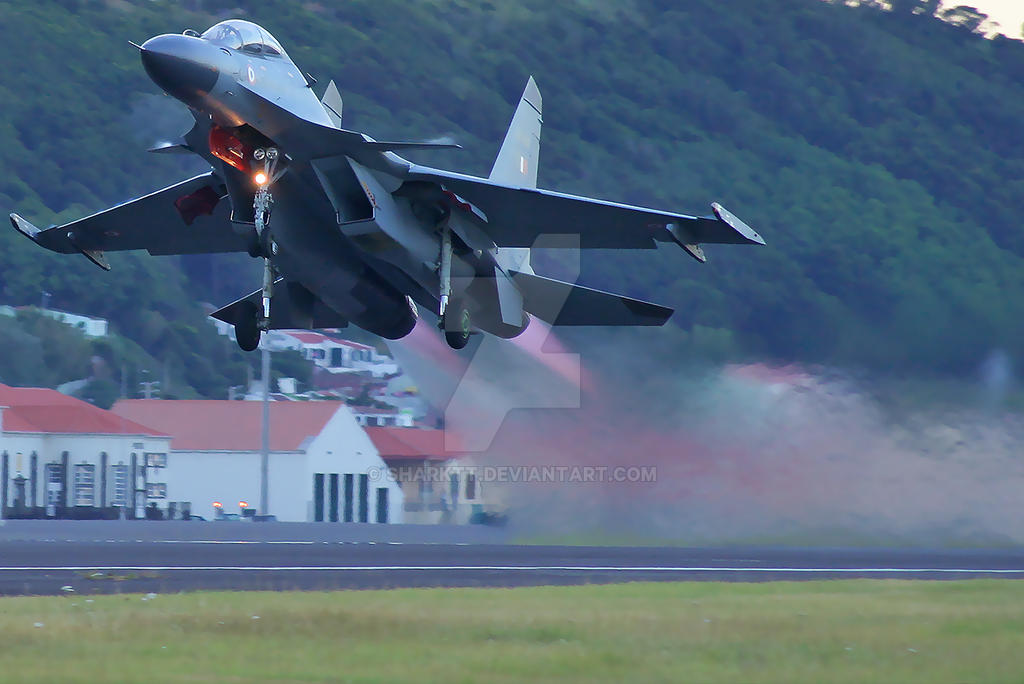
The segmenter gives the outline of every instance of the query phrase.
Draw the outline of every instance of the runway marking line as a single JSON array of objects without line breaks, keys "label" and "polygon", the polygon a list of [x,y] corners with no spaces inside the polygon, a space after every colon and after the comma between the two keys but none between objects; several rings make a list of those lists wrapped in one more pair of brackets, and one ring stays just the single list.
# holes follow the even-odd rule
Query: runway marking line
[{"label": "runway marking line", "polygon": [[153,543],[170,544],[203,544],[226,545],[258,544],[311,545],[322,543],[326,544],[331,542],[301,541],[254,540],[153,540]]},{"label": "runway marking line", "polygon": [[341,572],[362,571],[533,571],[605,572],[622,573],[638,572],[679,573],[708,573],[713,572],[736,573],[853,574],[1011,574],[1024,575],[1024,569],[960,568],[831,568],[735,567],[633,566],[603,566],[481,565],[419,566],[402,565],[376,566],[174,566],[140,565],[106,566],[89,565],[85,566],[1,566],[0,572],[26,571],[45,572],[68,571],[124,571],[128,570],[155,571],[331,571]]}]

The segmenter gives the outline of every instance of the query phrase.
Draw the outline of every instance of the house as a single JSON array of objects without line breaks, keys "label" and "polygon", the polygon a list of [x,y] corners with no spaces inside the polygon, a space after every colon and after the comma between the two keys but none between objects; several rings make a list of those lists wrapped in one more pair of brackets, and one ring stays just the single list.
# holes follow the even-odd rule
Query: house
[{"label": "house", "polygon": [[[80,330],[86,337],[105,337],[108,333],[108,321],[102,318],[94,317],[46,308],[36,309],[43,315]],[[19,309],[27,309],[30,307],[20,307],[16,308],[8,305],[0,305],[0,316],[15,317]]]},{"label": "house", "polygon": [[480,470],[468,462],[447,443],[444,430],[394,427],[365,427],[366,432],[389,469],[391,477],[401,488],[404,494],[405,521],[411,523],[442,523],[463,524],[477,521],[481,514],[492,512],[484,497],[483,484],[478,477]]},{"label": "house", "polygon": [[5,517],[97,518],[143,517],[152,504],[166,512],[169,502],[177,512],[188,505],[187,500],[172,500],[173,492],[168,491],[163,474],[171,437],[163,432],[50,389],[9,387],[0,383],[0,507]]},{"label": "house", "polygon": [[414,416],[410,410],[401,410],[395,407],[389,406],[385,408],[378,406],[367,406],[351,405],[350,407],[358,423],[365,427],[387,426],[396,427],[414,427]]},{"label": "house", "polygon": [[[270,402],[270,435],[268,511],[281,521],[354,522],[398,523],[403,521],[404,496],[401,487],[387,476],[387,469],[372,441],[368,438],[347,406],[341,402],[280,402]],[[260,506],[262,402],[194,400],[121,400],[111,410],[128,419],[151,425],[172,437],[165,473],[168,490],[192,502],[191,512],[211,519],[229,512],[255,511]]]},{"label": "house", "polygon": [[382,378],[398,373],[399,369],[394,360],[387,356],[379,353],[374,347],[328,336],[317,331],[274,331],[271,337],[271,349],[293,349],[299,351],[319,368],[332,373],[367,373],[376,378]]},{"label": "house", "polygon": [[80,330],[87,337],[105,337],[108,333],[108,321],[105,319],[51,309],[40,309],[40,313],[53,319]]}]

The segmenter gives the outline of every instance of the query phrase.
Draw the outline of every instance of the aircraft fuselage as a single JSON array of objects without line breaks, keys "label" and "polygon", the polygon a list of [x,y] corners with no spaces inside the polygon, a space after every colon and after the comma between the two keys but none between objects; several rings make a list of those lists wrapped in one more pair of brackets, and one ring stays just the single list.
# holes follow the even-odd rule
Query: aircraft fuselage
[{"label": "aircraft fuselage", "polygon": [[[272,232],[275,245],[271,258],[276,270],[289,281],[299,283],[354,324],[390,339],[405,336],[415,323],[416,312],[406,295],[433,309],[436,304],[437,276],[433,267],[439,251],[439,236],[407,207],[393,201],[392,212],[400,213],[390,231],[373,224],[346,231],[345,225],[374,218],[376,197],[366,186],[373,179],[360,180],[350,173],[332,174],[331,187],[343,197],[372,197],[368,206],[355,200],[350,217],[333,207],[322,186],[324,170],[314,169],[314,162],[288,157],[282,160],[288,171],[274,181]],[[171,34],[156,36],[142,45],[141,58],[148,74],[160,88],[196,111],[209,116],[211,128],[220,129],[248,148],[279,145],[278,138],[287,139],[297,119],[332,127],[336,126],[300,71],[279,47],[269,47],[265,32],[258,36],[255,32],[232,42],[230,34],[217,41],[205,37]],[[212,142],[210,149],[192,149],[216,167],[225,180],[232,207],[232,220],[238,231],[252,231],[254,196],[258,188],[252,176],[261,169],[244,158],[226,160]],[[383,153],[373,166],[393,164]],[[281,154],[289,154],[288,146],[281,146]],[[468,270],[461,261],[457,270]]]}]

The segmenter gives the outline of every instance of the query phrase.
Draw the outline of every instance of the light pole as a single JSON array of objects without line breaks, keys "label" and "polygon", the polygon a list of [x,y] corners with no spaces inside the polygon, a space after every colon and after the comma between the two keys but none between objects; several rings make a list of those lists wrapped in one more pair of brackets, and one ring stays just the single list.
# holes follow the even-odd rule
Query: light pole
[{"label": "light pole", "polygon": [[[161,384],[160,381],[150,380],[144,380],[139,382],[139,384],[142,389],[144,398],[147,399],[151,399],[154,391],[158,389]],[[150,377],[150,371],[147,369],[142,369],[141,374],[146,378]]]},{"label": "light pole", "polygon": [[262,410],[261,461],[260,488],[260,504],[259,511],[261,516],[269,515],[268,473],[269,459],[270,407],[270,353],[266,336],[261,345],[261,374],[263,385]]}]

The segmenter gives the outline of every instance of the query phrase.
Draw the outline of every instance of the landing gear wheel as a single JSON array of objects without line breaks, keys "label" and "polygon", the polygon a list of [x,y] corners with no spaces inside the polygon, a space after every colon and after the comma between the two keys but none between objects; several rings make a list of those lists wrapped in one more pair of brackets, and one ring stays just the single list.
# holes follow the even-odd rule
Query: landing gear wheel
[{"label": "landing gear wheel", "polygon": [[[468,344],[472,331],[470,315],[468,310],[461,306],[459,307],[454,307],[451,312],[445,314],[443,325],[446,343],[452,348],[458,350],[462,349]],[[449,318],[453,313],[457,313],[457,317],[450,321]]]},{"label": "landing gear wheel", "polygon": [[235,330],[236,340],[239,346],[243,351],[248,352],[254,351],[258,348],[261,337],[261,331],[258,326],[259,312],[257,308],[253,305],[246,308],[235,324]]}]

